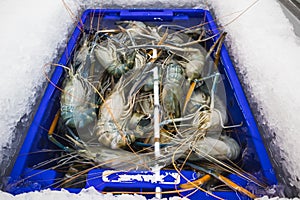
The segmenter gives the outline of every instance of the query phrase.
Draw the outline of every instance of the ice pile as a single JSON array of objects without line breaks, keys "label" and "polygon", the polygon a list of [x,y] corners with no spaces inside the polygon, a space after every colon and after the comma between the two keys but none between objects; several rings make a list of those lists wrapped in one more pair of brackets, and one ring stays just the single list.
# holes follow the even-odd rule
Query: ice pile
[{"label": "ice pile", "polygon": [[[0,18],[1,22],[0,41],[1,46],[0,51],[1,60],[0,87],[0,146],[0,163],[7,165],[17,146],[11,146],[12,143],[17,141],[25,134],[16,130],[16,127],[22,127],[26,129],[23,125],[31,121],[33,105],[41,94],[42,87],[46,80],[43,66],[47,63],[52,62],[57,56],[60,47],[65,46],[72,21],[62,4],[60,0],[49,0],[45,1],[29,0],[27,1],[2,1],[0,4]],[[5,171],[1,169],[0,178]],[[46,67],[45,71],[50,71]]]},{"label": "ice pile", "polygon": [[125,8],[123,9],[130,8],[153,8],[157,9],[168,8],[202,8],[206,7],[206,5],[205,0],[175,0],[171,1],[165,0],[151,0],[153,1],[145,0],[132,0],[128,1],[120,0],[108,0],[104,1],[100,0],[73,0],[72,2],[69,0],[70,3],[74,5],[75,4],[82,8],[118,8],[120,9]]},{"label": "ice pile", "polygon": [[[125,194],[117,196],[113,196],[112,194],[100,194],[97,190],[92,187],[87,189],[83,189],[79,194],[69,193],[69,192],[65,190],[59,191],[54,191],[46,190],[39,192],[34,192],[21,194],[16,196],[6,193],[0,191],[0,197],[1,199],[12,200],[23,200],[34,199],[38,200],[38,199],[57,200],[69,200],[67,199],[84,200],[88,199],[91,200],[125,200],[123,199],[130,200],[145,200],[147,199],[143,196],[139,195],[133,195]],[[171,198],[168,199],[170,200],[181,200],[179,199],[185,200],[185,198],[175,197]]]}]

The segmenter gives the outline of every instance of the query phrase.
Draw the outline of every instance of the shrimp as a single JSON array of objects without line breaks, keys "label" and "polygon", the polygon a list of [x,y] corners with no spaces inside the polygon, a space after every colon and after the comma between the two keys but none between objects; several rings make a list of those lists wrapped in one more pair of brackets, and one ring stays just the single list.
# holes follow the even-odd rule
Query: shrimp
[{"label": "shrimp", "polygon": [[113,42],[109,40],[107,41],[107,45],[105,48],[104,43],[102,46],[98,45],[95,48],[95,56],[98,62],[106,69],[108,73],[112,75],[116,78],[119,78],[128,71],[134,67],[135,63],[135,57],[137,52],[134,50],[128,51],[130,52],[117,53],[117,51],[116,47],[113,43]]},{"label": "shrimp", "polygon": [[198,49],[194,49],[196,50],[191,52],[186,53],[186,54],[184,57],[186,61],[181,61],[180,64],[184,67],[186,76],[188,77],[188,81],[191,82],[191,81],[200,77],[201,73],[202,72],[205,65],[205,59],[204,55],[202,51]]},{"label": "shrimp", "polygon": [[95,121],[97,116],[96,111],[97,105],[93,101],[95,97],[94,91],[91,86],[86,79],[84,79],[78,74],[73,75],[69,73],[69,77],[66,78],[64,82],[64,91],[61,96],[61,116],[66,125],[73,128],[82,128],[91,123]]},{"label": "shrimp", "polygon": [[[101,106],[99,114],[99,119],[95,127],[94,132],[98,137],[98,141],[105,146],[113,149],[117,149],[125,146],[132,143],[135,139],[134,132],[130,131],[125,131],[125,126],[130,119],[133,109],[135,99],[138,92],[143,86],[142,82],[149,76],[149,73],[140,74],[143,69],[145,68],[141,68],[133,73],[122,76],[111,95],[107,98]],[[136,77],[140,75],[140,77]]]},{"label": "shrimp", "polygon": [[237,142],[232,138],[225,135],[221,135],[221,136],[217,138],[209,137],[205,137],[201,140],[197,140],[191,143],[190,149],[194,152],[189,158],[190,161],[197,160],[207,158],[208,156],[220,160],[235,160],[240,154],[241,149]]},{"label": "shrimp", "polygon": [[96,109],[98,108],[98,104],[95,103],[95,91],[93,87],[97,82],[97,76],[102,73],[102,72],[98,64],[95,60],[94,55],[89,44],[90,43],[87,39],[87,36],[84,36],[83,44],[76,54],[76,55],[70,68],[64,68],[68,70],[68,74],[63,83],[63,91],[60,102],[61,104],[61,116],[63,120],[69,127],[74,128],[82,128],[96,120]]},{"label": "shrimp", "polygon": [[180,117],[181,113],[181,100],[183,93],[183,89],[185,82],[184,71],[182,67],[177,63],[169,63],[166,68],[166,72],[163,78],[163,83],[162,81],[163,86],[162,97],[162,102],[164,109],[168,116],[175,117]]}]

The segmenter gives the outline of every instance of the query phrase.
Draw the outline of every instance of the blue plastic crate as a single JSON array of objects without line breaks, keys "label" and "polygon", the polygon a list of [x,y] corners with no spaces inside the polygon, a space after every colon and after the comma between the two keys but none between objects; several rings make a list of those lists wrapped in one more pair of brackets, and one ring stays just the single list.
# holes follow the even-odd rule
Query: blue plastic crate
[{"label": "blue plastic crate", "polygon": [[[43,169],[38,168],[32,169],[39,163],[44,162],[55,157],[55,151],[42,151],[45,149],[55,149],[59,148],[49,141],[47,137],[47,132],[60,106],[59,102],[60,92],[54,85],[61,86],[63,80],[65,76],[64,71],[61,67],[56,67],[51,78],[51,82],[48,86],[30,127],[11,174],[6,189],[10,193],[15,194],[48,188],[61,189],[54,187],[56,179],[62,176],[62,173],[51,169],[51,164],[45,165]],[[223,45],[221,52],[221,61],[219,67],[220,72],[223,76],[227,99],[227,109],[231,124],[238,124],[243,121],[243,125],[237,129],[238,133],[232,136],[241,144],[242,148],[248,150],[248,154],[241,160],[244,170],[250,173],[270,185],[277,184],[276,177],[253,116],[227,51]],[[80,39],[82,37],[81,30],[85,30],[94,25],[89,23],[93,17],[97,18],[101,17],[101,26],[108,28],[114,28],[115,21],[130,20],[146,21],[157,25],[165,23],[169,23],[181,25],[187,27],[195,26],[203,20],[206,22],[205,28],[212,33],[210,35],[218,35],[219,32],[209,11],[200,9],[163,9],[147,10],[143,9],[121,10],[86,10],[83,14],[80,21],[75,29],[61,58],[58,64],[67,65],[72,57]],[[104,175],[110,169],[93,169],[87,173],[86,179],[83,186],[70,188],[65,188],[72,192],[78,192],[83,188],[94,186],[97,190],[105,192],[119,191],[136,192],[153,192],[156,187],[161,187],[162,191],[167,191],[179,188],[179,185],[186,182],[184,178],[175,179],[180,176],[175,170],[161,170],[161,176],[165,177],[162,181],[158,182],[151,181],[151,177],[155,175],[149,171],[112,172],[113,176]],[[212,193],[224,199],[249,199],[245,195],[232,191],[217,191]],[[234,174],[230,174],[226,177],[244,187],[251,186],[253,193],[257,193],[255,187],[249,182],[240,178]],[[213,199],[215,198],[199,190],[188,197],[192,199]],[[181,173],[191,181],[195,180],[197,176],[195,172],[186,170]],[[126,175],[131,176],[131,179],[121,181],[117,178]],[[163,197],[175,196],[180,195],[175,192],[170,194],[164,194]],[[184,196],[190,194],[190,191],[179,193]],[[148,197],[154,196],[149,193]]]}]

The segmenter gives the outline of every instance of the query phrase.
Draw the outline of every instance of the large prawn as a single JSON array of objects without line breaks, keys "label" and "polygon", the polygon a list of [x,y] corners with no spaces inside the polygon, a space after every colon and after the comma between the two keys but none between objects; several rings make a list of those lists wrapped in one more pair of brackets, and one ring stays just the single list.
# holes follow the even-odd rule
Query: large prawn
[{"label": "large prawn", "polygon": [[164,108],[167,115],[172,117],[175,118],[180,117],[181,113],[181,105],[183,93],[183,89],[185,86],[185,77],[183,68],[177,63],[175,63],[177,62],[171,63],[166,66],[166,71],[162,82],[163,86],[162,95],[162,103]]},{"label": "large prawn", "polygon": [[[99,106],[95,104],[95,92],[93,88],[94,81],[92,76],[95,76],[95,70],[95,67],[90,67],[95,65],[95,60],[93,54],[90,53],[90,48],[87,44],[87,40],[85,40],[83,45],[80,49],[74,60],[74,65],[69,68],[66,68],[68,72],[67,76],[64,81],[63,86],[63,92],[61,96],[61,116],[66,125],[73,128],[82,128],[96,120],[96,108]],[[94,71],[91,70],[94,69]]]},{"label": "large prawn", "polygon": [[146,70],[144,68],[140,68],[134,72],[123,75],[108,98],[104,100],[104,102],[100,108],[99,119],[96,124],[94,132],[98,137],[98,141],[105,146],[114,149],[120,148],[132,143],[135,139],[134,131],[133,133],[131,130],[125,131],[125,126],[130,119],[133,109],[135,99],[138,92],[143,86],[142,82],[148,77],[150,72],[146,72],[139,76],[142,70]]}]

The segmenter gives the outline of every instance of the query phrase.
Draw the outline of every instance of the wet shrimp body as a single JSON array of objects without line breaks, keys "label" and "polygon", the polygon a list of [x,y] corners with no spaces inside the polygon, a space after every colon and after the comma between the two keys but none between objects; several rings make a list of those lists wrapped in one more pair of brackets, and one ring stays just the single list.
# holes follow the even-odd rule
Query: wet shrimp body
[{"label": "wet shrimp body", "polygon": [[67,78],[66,79],[64,87],[64,92],[61,98],[61,116],[65,122],[67,126],[74,128],[82,128],[88,124],[89,124],[96,120],[96,106],[91,99],[95,96],[94,95],[92,87],[86,82],[86,80],[81,77],[77,74],[78,75],[73,75]]},{"label": "wet shrimp body", "polygon": [[171,63],[166,66],[165,75],[163,78],[163,83],[162,81],[163,86],[162,97],[162,103],[166,113],[170,116],[179,117],[180,117],[181,107],[180,103],[183,101],[181,101],[183,94],[183,90],[185,78],[184,71],[182,67],[179,64],[175,63]]}]

